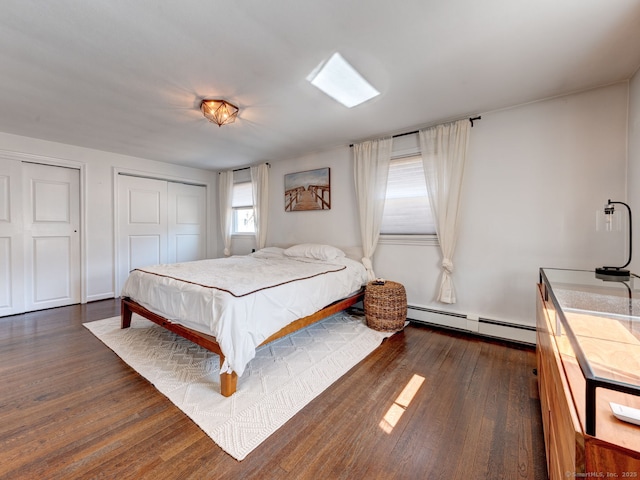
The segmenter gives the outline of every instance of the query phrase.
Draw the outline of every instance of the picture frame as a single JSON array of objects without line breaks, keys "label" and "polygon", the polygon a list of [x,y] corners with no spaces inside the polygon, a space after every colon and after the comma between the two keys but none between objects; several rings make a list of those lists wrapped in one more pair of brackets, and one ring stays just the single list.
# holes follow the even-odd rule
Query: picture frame
[{"label": "picture frame", "polygon": [[284,195],[285,205],[285,212],[319,210],[327,210],[331,209],[331,200],[330,167],[316,169],[286,174],[284,176],[284,183],[285,191]]}]

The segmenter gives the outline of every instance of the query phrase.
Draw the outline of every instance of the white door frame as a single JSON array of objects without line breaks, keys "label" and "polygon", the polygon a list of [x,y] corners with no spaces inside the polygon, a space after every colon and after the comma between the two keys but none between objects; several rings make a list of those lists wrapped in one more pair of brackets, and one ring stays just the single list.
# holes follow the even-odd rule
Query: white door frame
[{"label": "white door frame", "polygon": [[86,227],[87,223],[86,212],[86,164],[81,162],[61,158],[3,150],[0,150],[0,158],[6,159],[11,161],[35,163],[44,165],[71,168],[79,170],[80,184],[80,270],[81,296],[81,303],[87,303],[87,284],[86,238]]}]

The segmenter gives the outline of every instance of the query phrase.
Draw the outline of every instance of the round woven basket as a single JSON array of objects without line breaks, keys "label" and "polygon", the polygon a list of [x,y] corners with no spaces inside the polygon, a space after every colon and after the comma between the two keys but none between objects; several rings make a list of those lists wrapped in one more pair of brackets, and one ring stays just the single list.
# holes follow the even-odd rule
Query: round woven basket
[{"label": "round woven basket", "polygon": [[366,285],[364,300],[364,307],[367,324],[370,328],[381,331],[394,331],[403,330],[407,315],[407,307],[406,292],[404,286],[399,283],[391,281],[387,281],[383,284],[377,284],[370,282]]}]

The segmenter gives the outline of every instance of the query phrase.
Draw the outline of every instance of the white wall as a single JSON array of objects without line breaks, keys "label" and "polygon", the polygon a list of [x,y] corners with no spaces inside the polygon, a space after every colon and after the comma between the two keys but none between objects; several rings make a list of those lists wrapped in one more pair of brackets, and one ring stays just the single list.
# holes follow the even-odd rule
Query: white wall
[{"label": "white wall", "polygon": [[[84,166],[85,175],[84,182],[86,224],[84,229],[86,249],[85,255],[86,299],[88,301],[119,296],[114,290],[114,170],[135,171],[141,174],[160,178],[188,180],[207,185],[210,197],[215,198],[212,187],[214,179],[214,172],[184,167],[140,158],[124,156],[101,151],[14,135],[0,133],[0,151],[37,156],[33,161],[54,162],[58,160]],[[209,212],[209,244],[207,250],[211,257],[215,255],[217,234],[215,228],[215,208]]]},{"label": "white wall", "polygon": [[630,81],[629,98],[628,144],[628,201],[634,215],[634,238],[633,245],[634,257],[631,264],[631,271],[640,274],[640,161],[640,69]]},{"label": "white wall", "polygon": [[[624,252],[622,233],[610,235],[596,231],[596,213],[602,209],[608,198],[624,198],[626,168],[627,83],[484,114],[471,131],[470,148],[465,179],[458,245],[454,260],[458,303],[451,306],[434,302],[441,258],[438,246],[379,245],[374,260],[376,275],[404,283],[409,304],[524,325],[535,325],[535,287],[540,266],[589,269],[622,259]],[[283,244],[313,241],[349,246],[360,244],[353,183],[351,150],[346,146],[296,159],[274,162],[270,172],[271,192],[269,244]],[[332,210],[322,212],[283,212],[283,174],[327,166],[331,168],[332,188]]]},{"label": "white wall", "polygon": [[624,263],[623,234],[611,235],[596,231],[596,213],[601,211],[608,198],[624,198],[626,167],[626,131],[627,87],[625,83],[609,87],[484,115],[472,133],[456,262],[460,310],[491,318],[534,325],[535,320],[534,285],[538,280],[538,267],[593,269],[597,266]]},{"label": "white wall", "polygon": [[[312,154],[292,161],[274,162],[270,169],[270,228],[268,234],[268,241],[273,244],[291,244],[309,241],[320,243],[331,243],[338,246],[349,247],[361,245],[353,179],[353,171],[350,148],[346,147],[337,148]],[[330,167],[331,199],[331,210],[284,212],[284,175],[324,167]]]},{"label": "white wall", "polygon": [[[294,160],[270,162],[269,177],[269,227],[267,239],[267,245],[288,245],[305,242],[328,243],[343,247],[357,247],[361,245],[358,220],[355,205],[355,194],[353,186],[353,173],[350,150],[347,146],[311,154]],[[331,197],[331,210],[284,212],[284,175],[324,167],[330,167]],[[254,236],[234,236],[232,240],[232,254],[247,254],[255,247]],[[222,246],[218,253],[222,256]],[[218,245],[222,245],[221,238]]]}]

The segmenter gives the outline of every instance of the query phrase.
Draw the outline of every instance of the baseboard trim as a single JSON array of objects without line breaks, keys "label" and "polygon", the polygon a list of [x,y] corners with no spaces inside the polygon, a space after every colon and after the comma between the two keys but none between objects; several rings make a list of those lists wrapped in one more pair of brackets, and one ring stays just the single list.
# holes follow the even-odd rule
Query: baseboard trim
[{"label": "baseboard trim", "polygon": [[109,292],[105,293],[92,295],[87,296],[86,301],[88,303],[96,301],[115,298],[116,296],[114,292]]},{"label": "baseboard trim", "polygon": [[481,317],[477,320],[481,323],[503,326],[511,328],[516,328],[536,332],[536,327],[532,325],[528,325],[516,324],[495,320],[494,320]]},{"label": "baseboard trim", "polygon": [[408,305],[408,310],[413,310],[432,313],[449,316],[461,318],[467,318],[467,315],[453,312],[449,312],[425,307],[412,305]]},{"label": "baseboard trim", "polygon": [[474,331],[447,326],[441,324],[437,324],[415,319],[407,318],[408,322],[439,330],[455,332],[472,337],[478,337],[486,341],[494,341],[513,346],[514,348],[525,349],[535,349],[537,345],[528,341],[523,341],[506,337],[501,335],[490,335],[486,333],[481,333]]},{"label": "baseboard trim", "polygon": [[495,339],[499,339],[523,345],[531,346],[536,344],[536,330],[535,326],[512,323],[481,317],[481,318],[459,313],[449,312],[421,306],[408,305],[408,319],[413,322],[460,331]]}]

